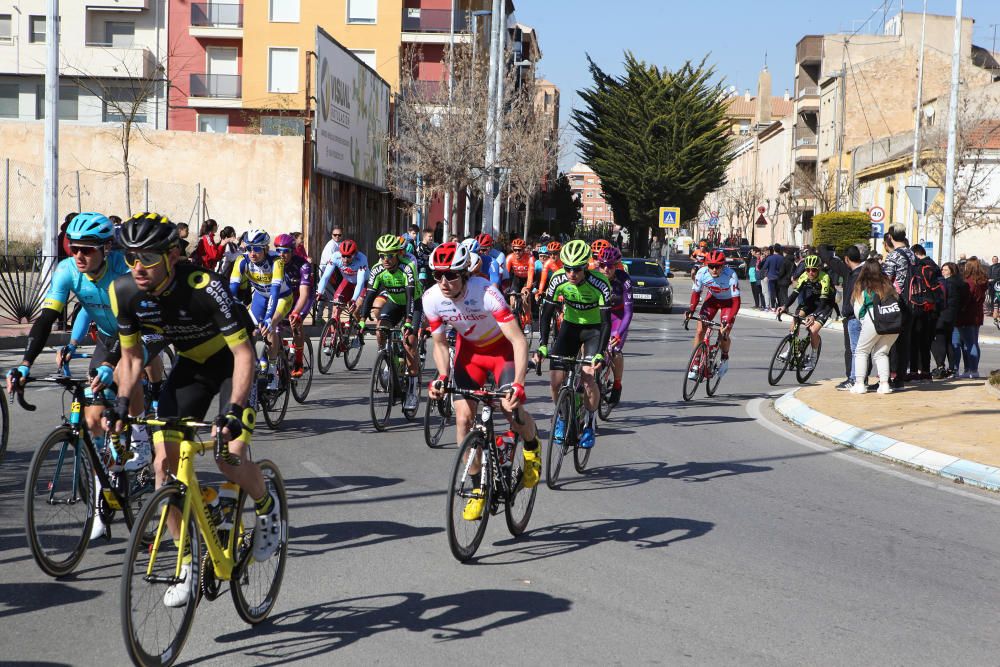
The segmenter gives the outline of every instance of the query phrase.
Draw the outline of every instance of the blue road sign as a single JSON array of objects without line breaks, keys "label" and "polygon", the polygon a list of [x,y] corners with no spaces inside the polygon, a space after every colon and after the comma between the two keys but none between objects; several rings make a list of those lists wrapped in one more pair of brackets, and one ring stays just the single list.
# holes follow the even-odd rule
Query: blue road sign
[{"label": "blue road sign", "polygon": [[871,225],[872,233],[872,237],[876,239],[884,237],[884,223],[876,223],[872,222]]}]

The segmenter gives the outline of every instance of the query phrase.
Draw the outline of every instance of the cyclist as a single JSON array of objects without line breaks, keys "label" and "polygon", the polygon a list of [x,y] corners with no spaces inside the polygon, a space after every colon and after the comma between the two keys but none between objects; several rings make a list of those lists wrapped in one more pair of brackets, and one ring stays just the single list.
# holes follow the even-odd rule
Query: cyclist
[{"label": "cyclist", "polygon": [[557,241],[552,241],[547,246],[547,252],[550,258],[544,263],[538,285],[538,294],[544,294],[550,276],[562,268],[562,262],[560,258],[561,247],[561,243]]},{"label": "cyclist", "polygon": [[[574,357],[582,346],[584,355],[592,357],[592,364],[581,368],[588,417],[579,442],[584,449],[594,446],[596,412],[599,405],[599,393],[594,377],[594,371],[604,363],[604,352],[607,348],[611,330],[610,308],[612,292],[608,278],[601,273],[587,269],[592,252],[586,242],[581,240],[572,240],[561,248],[560,255],[563,267],[552,276],[545,291],[540,324],[540,344],[534,360],[537,365],[549,354],[548,343],[551,322],[558,299],[563,298],[563,321],[551,350],[554,355]],[[552,397],[555,402],[565,375],[563,363],[553,360],[551,365],[550,386]],[[564,438],[566,426],[560,418],[555,425],[553,439],[559,443]]]},{"label": "cyclist", "polygon": [[[512,429],[522,437],[524,444],[522,485],[528,489],[538,483],[541,468],[540,449],[534,420],[522,406],[526,401],[524,385],[527,368],[528,344],[499,290],[482,277],[471,275],[469,271],[470,254],[467,248],[453,243],[444,243],[435,250],[430,261],[437,283],[422,297],[434,343],[432,351],[439,378],[429,385],[429,400],[441,399],[450,371],[446,327],[449,323],[457,332],[454,367],[455,388],[466,390],[482,389],[489,373],[501,388],[508,388],[511,392],[500,402]],[[467,400],[455,400],[454,405],[456,421],[457,441],[461,443],[469,431],[473,420],[474,402]],[[463,519],[478,520],[483,514],[485,501],[476,490],[463,511]],[[477,460],[468,471],[474,476],[479,470]]]},{"label": "cyclist", "polygon": [[526,314],[530,323],[531,303],[531,293],[535,276],[534,266],[535,260],[527,249],[525,241],[519,237],[513,240],[511,244],[511,254],[506,257],[506,272],[510,277],[505,294],[509,294],[509,301],[511,308],[515,310],[514,305],[515,299],[520,299],[522,303],[522,312]]},{"label": "cyclist", "polygon": [[[422,287],[416,277],[417,267],[405,257],[403,250],[404,245],[399,236],[387,234],[377,238],[376,249],[380,256],[380,263],[373,266],[369,274],[364,301],[361,307],[361,319],[369,320],[376,296],[383,296],[385,301],[379,312],[378,319],[388,327],[402,323],[404,347],[409,378],[409,384],[404,404],[404,409],[411,410],[417,408],[419,373],[415,332],[420,327]],[[379,346],[384,345],[384,333],[378,332],[376,337]]]},{"label": "cyclist", "polygon": [[603,249],[597,259],[599,271],[605,275],[610,282],[612,290],[611,323],[611,335],[609,341],[609,348],[614,378],[610,399],[612,404],[618,404],[621,396],[624,365],[622,350],[626,340],[633,313],[633,295],[631,278],[621,265],[622,254],[619,249],[613,246]]},{"label": "cyclist", "polygon": [[[491,260],[495,263],[500,275],[499,280],[505,280],[509,277],[506,272],[506,258],[503,252],[497,247],[495,247],[493,237],[489,234],[484,232],[475,237],[481,247],[479,253],[483,258],[484,262]],[[499,281],[494,283],[499,286]]]},{"label": "cyclist", "polygon": [[[270,251],[270,235],[262,229],[252,229],[246,232],[246,252],[235,264],[229,280],[230,291],[235,297],[243,280],[247,280],[253,293],[248,310],[261,335],[266,337],[269,343],[267,352],[271,368],[275,367],[275,359],[281,347],[277,334],[277,326],[292,309],[294,296],[285,275],[285,262],[278,253]],[[278,385],[277,373],[271,373],[268,388],[274,390]]]},{"label": "cyclist", "polygon": [[598,267],[598,258],[604,249],[611,247],[611,243],[605,239],[597,239],[592,242],[590,247],[591,251],[591,259],[588,268],[595,271]]},{"label": "cyclist", "polygon": [[431,287],[434,283],[432,272],[429,266],[429,261],[432,253],[435,247],[432,230],[426,229],[422,232],[422,237],[413,254],[416,259],[417,268],[418,272],[417,276],[425,291]]},{"label": "cyclist", "polygon": [[470,237],[460,243],[474,256],[472,271],[473,275],[478,275],[488,279],[488,281],[499,288],[502,280],[502,272],[497,264],[481,247],[477,238]]},{"label": "cyclist", "polygon": [[535,274],[540,277],[545,264],[549,258],[549,252],[546,244],[539,244],[535,251],[536,258],[535,261]]},{"label": "cyclist", "polygon": [[[249,459],[249,445],[255,422],[254,400],[251,391],[256,370],[249,332],[251,324],[245,310],[238,307],[221,276],[181,260],[176,226],[158,213],[141,213],[129,219],[122,227],[121,241],[131,273],[117,278],[110,288],[111,304],[120,332],[122,359],[119,370],[119,395],[115,409],[115,429],[127,417],[128,396],[139,380],[143,364],[140,336],[147,331],[157,332],[176,347],[178,358],[161,390],[158,413],[164,417],[186,417],[203,420],[216,393],[220,396],[222,435],[229,440],[229,451],[242,461],[239,466],[219,461],[219,470],[254,499],[256,518],[253,540],[253,558],[260,563],[275,554],[283,531],[278,498],[268,490],[259,467]],[[156,482],[159,488],[178,467],[180,432],[160,428],[154,433]],[[194,576],[189,553],[180,573],[181,582],[167,588],[163,602],[170,607],[181,607],[197,592],[197,580]],[[175,537],[180,535],[180,514],[174,510],[167,515],[168,528]]]},{"label": "cyclist", "polygon": [[[803,370],[808,372],[814,368],[821,342],[820,331],[831,314],[834,300],[834,288],[829,275],[821,269],[821,259],[816,255],[809,255],[804,260],[804,271],[794,284],[785,304],[776,310],[779,315],[790,310],[797,297],[799,297],[798,318],[804,318],[804,323],[810,332],[811,352],[803,361]],[[794,331],[794,321],[789,330]],[[783,361],[785,353],[781,357]]]},{"label": "cyclist", "polygon": [[[702,319],[713,320],[716,314],[721,312],[720,321],[723,326],[720,331],[721,362],[717,372],[720,379],[728,370],[728,362],[731,345],[730,334],[740,307],[740,294],[737,275],[734,270],[726,265],[724,254],[718,250],[713,250],[705,255],[705,265],[696,272],[692,284],[692,292],[689,309],[685,313],[686,321],[692,317],[698,305],[703,290],[710,292],[704,303],[700,315]],[[699,320],[692,346],[697,346],[703,338],[705,324]],[[696,369],[691,368],[688,376],[691,380],[696,378]]]},{"label": "cyclist", "polygon": [[303,371],[303,356],[304,344],[303,317],[310,312],[313,302],[313,266],[308,260],[295,253],[296,239],[290,234],[280,234],[275,239],[275,251],[284,263],[284,276],[291,291],[293,306],[288,315],[288,321],[292,331],[294,360],[290,375],[296,378],[302,377]]},{"label": "cyclist", "polygon": [[709,250],[707,242],[702,239],[691,254],[692,264],[691,273],[692,281],[695,275],[703,266]]},{"label": "cyclist", "polygon": [[[348,239],[341,242],[339,250],[333,257],[320,279],[316,294],[318,299],[324,293],[330,280],[336,275],[342,276],[333,296],[333,302],[345,305],[350,313],[361,305],[361,300],[369,275],[369,269],[367,257],[359,249],[355,241]],[[350,296],[345,298],[349,292]]]}]

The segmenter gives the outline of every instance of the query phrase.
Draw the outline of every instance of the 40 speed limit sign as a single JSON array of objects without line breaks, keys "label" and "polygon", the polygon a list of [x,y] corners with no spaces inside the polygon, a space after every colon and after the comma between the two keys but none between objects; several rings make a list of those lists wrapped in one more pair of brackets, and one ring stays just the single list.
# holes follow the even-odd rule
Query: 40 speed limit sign
[{"label": "40 speed limit sign", "polygon": [[869,218],[872,223],[882,223],[885,218],[885,210],[881,207],[876,206],[869,209]]}]

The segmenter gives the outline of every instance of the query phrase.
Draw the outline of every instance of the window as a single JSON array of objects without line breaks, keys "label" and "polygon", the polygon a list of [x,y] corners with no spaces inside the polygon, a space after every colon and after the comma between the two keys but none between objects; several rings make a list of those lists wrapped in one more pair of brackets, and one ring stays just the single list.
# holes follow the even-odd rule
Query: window
[{"label": "window", "polygon": [[134,42],[135,25],[134,22],[114,22],[110,21],[105,23],[105,38],[104,43],[116,48],[129,48],[133,46]]},{"label": "window", "polygon": [[587,206],[586,209],[587,212],[593,212],[593,207],[591,206]]},{"label": "window", "polygon": [[131,114],[132,122],[141,123],[147,122],[147,109],[144,101],[137,103],[135,90],[128,88],[112,88],[105,91],[103,106],[103,122],[122,122]]},{"label": "window", "polygon": [[271,22],[282,22],[297,23],[300,19],[300,4],[299,0],[269,0],[270,10],[269,16]]},{"label": "window", "polygon": [[42,16],[33,15],[29,17],[29,43],[45,43],[46,17]]},{"label": "window", "polygon": [[198,131],[212,133],[228,133],[228,115],[198,115]]},{"label": "window", "polygon": [[292,136],[304,136],[304,119],[293,117],[265,116],[261,118],[261,133],[265,135]]},{"label": "window", "polygon": [[586,193],[586,197],[589,198],[593,198],[594,196],[594,192],[592,191],[587,191]]},{"label": "window", "polygon": [[18,84],[10,83],[0,84],[0,118],[10,118],[17,119],[19,116],[19,88]]},{"label": "window", "polygon": [[376,69],[376,63],[375,50],[367,50],[351,49],[351,52],[372,69]]},{"label": "window", "polygon": [[268,60],[268,91],[272,93],[294,93],[298,91],[298,48],[270,48]]},{"label": "window", "polygon": [[347,23],[357,23],[372,24],[376,23],[377,13],[377,0],[348,0],[347,19]]},{"label": "window", "polygon": [[[60,85],[59,90],[58,116],[60,120],[78,120],[78,103],[79,89],[74,85]],[[38,85],[36,89],[36,104],[35,117],[39,120],[44,119],[46,111],[45,106],[45,85]]]},{"label": "window", "polygon": [[0,42],[7,41],[12,41],[12,14],[0,14]]}]

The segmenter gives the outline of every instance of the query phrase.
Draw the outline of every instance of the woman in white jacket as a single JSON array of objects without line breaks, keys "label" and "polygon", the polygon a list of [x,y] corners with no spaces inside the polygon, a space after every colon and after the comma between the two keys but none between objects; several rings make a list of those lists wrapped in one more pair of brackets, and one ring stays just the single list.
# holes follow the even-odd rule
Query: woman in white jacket
[{"label": "woman in white jacket", "polygon": [[855,351],[854,367],[858,370],[855,383],[851,389],[851,393],[867,393],[867,388],[862,370],[868,367],[869,354],[872,359],[872,367],[877,371],[879,379],[878,393],[887,394],[892,392],[889,382],[889,351],[899,334],[880,334],[876,332],[873,316],[873,310],[882,299],[891,294],[895,294],[895,288],[891,280],[882,273],[881,266],[877,261],[869,259],[863,266],[855,284],[851,297],[856,315],[861,325],[860,335]]}]

